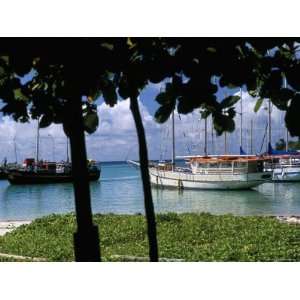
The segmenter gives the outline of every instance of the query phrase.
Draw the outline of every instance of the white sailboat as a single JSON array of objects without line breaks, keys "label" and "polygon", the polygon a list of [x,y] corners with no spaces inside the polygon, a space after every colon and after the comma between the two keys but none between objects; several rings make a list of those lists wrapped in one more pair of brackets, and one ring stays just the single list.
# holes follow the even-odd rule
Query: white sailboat
[{"label": "white sailboat", "polygon": [[[150,180],[152,184],[161,187],[170,187],[182,189],[220,190],[236,190],[253,188],[271,179],[271,172],[264,172],[263,167],[264,159],[253,155],[207,155],[207,134],[205,134],[205,139],[204,156],[197,155],[193,156],[185,156],[177,157],[186,160],[187,167],[184,168],[175,166],[175,147],[174,112],[172,118],[172,164],[159,164],[149,168]],[[205,124],[205,130],[207,130],[206,122]]]},{"label": "white sailboat", "polygon": [[271,178],[271,173],[263,170],[263,160],[255,156],[236,156],[224,155],[222,156],[199,156],[183,157],[189,166],[188,168],[177,168],[171,169],[167,166],[158,166],[150,168],[150,178],[152,184],[163,187],[174,187],[182,189],[186,188],[197,189],[228,190],[247,189],[255,187],[265,182]]},{"label": "white sailboat", "polygon": [[298,154],[293,155],[289,154],[288,155],[284,155],[280,154],[282,155],[272,155],[268,158],[270,158],[270,163],[266,163],[264,168],[268,171],[272,171],[272,180],[275,181],[285,182],[300,181],[300,155]]}]

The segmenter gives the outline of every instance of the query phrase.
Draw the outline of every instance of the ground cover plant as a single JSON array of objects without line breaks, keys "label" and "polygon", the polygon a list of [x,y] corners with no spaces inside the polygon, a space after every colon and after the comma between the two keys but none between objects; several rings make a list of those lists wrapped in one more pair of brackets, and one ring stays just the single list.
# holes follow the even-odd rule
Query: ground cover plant
[{"label": "ground cover plant", "polygon": [[[159,253],[161,258],[180,259],[187,261],[300,261],[300,226],[282,223],[272,217],[222,215],[218,216],[205,213],[197,214],[181,214],[170,213],[157,215],[157,223],[159,246]],[[44,258],[48,261],[74,261],[72,234],[75,227],[75,217],[72,213],[65,215],[52,215],[37,219],[29,225],[24,225],[0,238],[0,252],[28,257]],[[126,260],[126,257],[147,257],[148,249],[147,235],[145,219],[142,215],[99,215],[94,215],[95,224],[100,225],[101,251],[104,261]],[[8,261],[7,257],[0,260]]]}]

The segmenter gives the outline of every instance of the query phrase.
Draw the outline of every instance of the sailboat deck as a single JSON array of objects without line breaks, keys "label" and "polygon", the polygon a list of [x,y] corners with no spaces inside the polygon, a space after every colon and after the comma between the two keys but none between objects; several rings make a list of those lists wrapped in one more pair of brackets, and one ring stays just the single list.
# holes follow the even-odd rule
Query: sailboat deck
[{"label": "sailboat deck", "polygon": [[187,156],[181,157],[192,163],[192,162],[205,163],[221,163],[240,162],[245,163],[249,162],[253,162],[264,161],[265,159],[266,158],[255,156],[245,156],[225,155],[219,156]]},{"label": "sailboat deck", "polygon": [[188,174],[211,175],[216,175],[229,174],[233,175],[242,174],[246,174],[250,171],[249,170],[246,166],[245,168],[203,168],[205,169],[198,168],[197,173],[192,173],[194,172],[190,169],[186,168],[177,168],[173,171],[175,171]]}]

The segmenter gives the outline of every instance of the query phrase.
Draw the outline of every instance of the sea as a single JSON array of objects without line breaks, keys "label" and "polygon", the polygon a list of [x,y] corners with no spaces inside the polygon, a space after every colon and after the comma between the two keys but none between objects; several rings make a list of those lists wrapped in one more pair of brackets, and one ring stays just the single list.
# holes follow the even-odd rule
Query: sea
[{"label": "sea", "polygon": [[[156,213],[175,212],[179,213],[190,212],[200,213],[205,212],[216,214],[251,215],[278,215],[283,216],[300,215],[300,182],[298,183],[266,183],[252,190],[234,191],[209,191],[185,190],[152,188],[152,194]],[[73,190],[71,183],[36,185],[11,185],[5,180],[0,180],[0,221],[25,220],[30,220],[50,214],[60,214],[75,211]],[[100,181],[90,183],[93,213],[135,214],[139,213],[144,214],[144,209],[142,183],[139,170],[125,162],[102,162],[101,167],[102,171]]]}]

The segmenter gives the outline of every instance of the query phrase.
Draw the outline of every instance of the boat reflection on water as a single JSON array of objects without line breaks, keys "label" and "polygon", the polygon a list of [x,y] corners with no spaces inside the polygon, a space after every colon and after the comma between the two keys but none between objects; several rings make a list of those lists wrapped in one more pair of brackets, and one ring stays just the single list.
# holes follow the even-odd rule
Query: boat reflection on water
[{"label": "boat reflection on water", "polygon": [[[300,183],[266,183],[253,190],[229,191],[184,190],[180,192],[176,189],[158,188],[152,187],[153,199],[156,213],[175,212],[197,213],[206,212],[214,214],[255,215],[300,215]],[[31,219],[54,213],[65,213],[74,211],[74,191],[71,183],[32,185],[11,185],[5,180],[0,180],[0,220],[14,220]],[[126,163],[102,163],[102,180],[90,182],[93,213],[135,214],[137,213],[145,213],[142,184],[138,169],[129,167]]]},{"label": "boat reflection on water", "polygon": [[269,197],[257,190],[235,191],[211,191],[185,190],[181,191],[174,189],[170,189],[152,188],[153,196],[157,213],[158,212],[165,212],[169,211],[178,212],[206,212],[214,214],[254,215],[271,215],[276,213],[276,205],[274,206],[273,196]]}]

